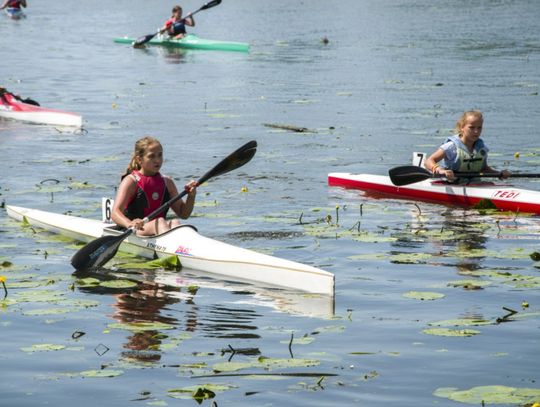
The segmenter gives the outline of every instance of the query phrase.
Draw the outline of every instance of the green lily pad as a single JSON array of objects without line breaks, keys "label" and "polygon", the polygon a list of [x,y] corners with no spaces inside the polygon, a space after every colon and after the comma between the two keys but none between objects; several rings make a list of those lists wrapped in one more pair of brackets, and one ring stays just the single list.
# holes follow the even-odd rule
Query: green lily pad
[{"label": "green lily pad", "polygon": [[312,359],[279,359],[260,357],[256,361],[244,362],[228,362],[218,363],[212,366],[212,369],[217,372],[229,372],[249,368],[262,368],[266,370],[281,368],[300,367],[305,367],[316,366],[320,364],[320,361]]},{"label": "green lily pad", "polygon": [[528,388],[518,388],[496,385],[480,386],[472,388],[468,390],[459,390],[455,388],[439,388],[433,394],[438,397],[446,398],[463,403],[477,405],[507,404],[531,405],[540,399],[540,389]]},{"label": "green lily pad", "polygon": [[181,262],[176,255],[144,262],[121,263],[116,265],[117,267],[126,269],[130,268],[135,269],[159,269],[172,270],[177,271],[181,269]]},{"label": "green lily pad", "polygon": [[428,253],[401,253],[399,254],[394,254],[390,256],[390,260],[392,263],[411,264],[416,264],[422,261],[430,259],[432,255]]},{"label": "green lily pad", "polygon": [[440,299],[445,297],[445,295],[440,293],[430,292],[410,291],[408,292],[403,294],[404,297],[413,299],[422,300],[435,300]]},{"label": "green lily pad", "polygon": [[424,329],[422,332],[426,334],[438,336],[455,337],[468,337],[476,335],[481,333],[481,331],[464,329],[465,330],[456,330],[444,328],[433,328],[429,329]]},{"label": "green lily pad", "polygon": [[173,325],[164,323],[156,322],[129,322],[127,323],[114,323],[108,324],[108,327],[112,329],[120,329],[134,331],[141,331],[160,330],[164,330],[173,329],[176,327]]},{"label": "green lily pad", "polygon": [[48,309],[36,309],[23,312],[23,315],[29,316],[33,316],[52,315],[63,314],[75,311],[77,310],[66,308],[50,308]]},{"label": "green lily pad", "polygon": [[460,287],[469,290],[483,289],[483,287],[491,285],[491,282],[486,281],[472,280],[460,280],[458,281],[454,281],[448,282],[448,286],[455,287]]},{"label": "green lily pad", "polygon": [[44,343],[46,344],[35,344],[29,347],[25,347],[19,348],[23,351],[27,353],[41,352],[52,351],[56,351],[61,350],[66,348],[67,347],[63,345],[53,344]]},{"label": "green lily pad", "polygon": [[[315,341],[315,338],[308,336],[304,336],[300,338],[294,338],[292,342],[292,344],[303,345],[309,344]],[[282,340],[284,341],[280,341],[280,343],[287,344],[291,343],[290,342],[290,340]]]},{"label": "green lily pad", "polygon": [[103,369],[101,370],[89,370],[81,372],[80,373],[81,377],[92,378],[97,378],[114,377],[122,375],[124,372],[121,370]]},{"label": "green lily pad", "polygon": [[128,280],[124,280],[118,279],[120,280],[113,280],[103,281],[99,283],[100,286],[108,288],[115,288],[119,289],[132,288],[137,286],[137,283],[133,281]]},{"label": "green lily pad", "polygon": [[199,402],[206,399],[214,398],[216,392],[221,392],[229,390],[236,388],[236,386],[228,385],[223,385],[207,383],[202,385],[194,386],[190,386],[182,388],[174,389],[167,390],[167,395],[173,398],[185,399],[189,399],[193,398]]},{"label": "green lily pad", "polygon": [[84,278],[76,280],[76,282],[77,286],[82,287],[94,287],[99,285],[101,281],[101,280],[91,277],[87,277],[89,278]]},{"label": "green lily pad", "polygon": [[489,325],[494,322],[482,319],[471,319],[464,318],[462,319],[452,319],[433,322],[428,323],[431,326],[440,326],[444,327],[453,326],[476,326]]}]

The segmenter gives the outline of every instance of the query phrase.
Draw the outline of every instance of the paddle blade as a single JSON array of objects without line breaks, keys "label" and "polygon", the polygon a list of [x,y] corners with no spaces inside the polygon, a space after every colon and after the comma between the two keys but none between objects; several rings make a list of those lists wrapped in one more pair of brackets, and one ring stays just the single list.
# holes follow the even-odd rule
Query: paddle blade
[{"label": "paddle blade", "polygon": [[211,178],[227,173],[244,165],[252,159],[256,152],[257,146],[257,141],[252,140],[235,151],[225,158],[199,179],[198,183],[201,184]]},{"label": "paddle blade", "polygon": [[222,0],[213,0],[203,5],[198,11],[205,10],[211,8],[220,4]]},{"label": "paddle blade", "polygon": [[403,166],[395,167],[389,170],[389,176],[393,184],[397,186],[401,186],[410,184],[422,181],[433,177],[432,173],[424,168],[417,166],[411,166]]},{"label": "paddle blade", "polygon": [[145,35],[138,38],[133,42],[133,47],[138,47],[148,42],[156,36],[158,32],[155,32],[157,33]]},{"label": "paddle blade", "polygon": [[121,235],[113,236],[109,235],[98,238],[90,242],[77,251],[72,258],[71,261],[72,266],[77,270],[87,270],[97,268],[102,266],[114,257],[124,239],[128,237],[133,231],[129,229]]}]

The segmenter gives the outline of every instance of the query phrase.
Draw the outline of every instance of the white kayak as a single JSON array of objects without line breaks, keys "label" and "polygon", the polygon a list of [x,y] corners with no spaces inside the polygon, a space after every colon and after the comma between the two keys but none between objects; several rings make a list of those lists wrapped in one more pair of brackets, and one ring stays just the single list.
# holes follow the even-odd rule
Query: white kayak
[{"label": "white kayak", "polygon": [[519,188],[506,184],[486,182],[480,182],[465,184],[453,184],[437,179],[430,179],[404,186],[397,186],[393,184],[389,176],[366,174],[340,173],[329,173],[328,178],[328,185],[363,190],[370,194],[382,195],[397,198],[408,199],[468,207],[473,207],[483,201],[490,201],[498,210],[525,213],[540,214],[540,192]]},{"label": "white kayak", "polygon": [[5,94],[0,100],[0,118],[12,119],[30,123],[51,125],[81,127],[82,125],[82,117],[74,113],[58,110],[46,108],[22,102],[18,100],[10,94]]},{"label": "white kayak", "polygon": [[[119,250],[152,259],[158,257],[178,256],[183,267],[206,272],[224,277],[249,281],[296,290],[334,296],[334,274],[314,267],[241,248],[202,236],[191,225],[182,225],[160,235],[142,238],[132,234],[123,241]],[[25,220],[31,225],[81,241],[88,242],[104,235],[117,235],[123,232],[107,222],[27,208],[6,205],[8,217],[21,221]]]}]

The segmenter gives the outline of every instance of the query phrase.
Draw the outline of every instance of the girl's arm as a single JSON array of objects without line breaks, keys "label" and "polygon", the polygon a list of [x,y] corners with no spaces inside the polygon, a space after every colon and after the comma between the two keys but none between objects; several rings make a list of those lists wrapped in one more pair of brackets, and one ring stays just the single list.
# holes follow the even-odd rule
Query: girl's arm
[{"label": "girl's arm", "polygon": [[511,172],[505,169],[505,170],[500,171],[495,169],[488,165],[487,164],[485,171],[485,172],[494,173],[500,173],[500,178],[502,179],[506,179],[510,177],[511,176]]},{"label": "girl's arm", "polygon": [[131,198],[135,195],[137,187],[135,180],[129,175],[127,175],[120,184],[114,203],[111,218],[118,225],[127,228],[142,229],[144,225],[142,219],[137,219],[131,220],[125,216],[123,212]]},{"label": "girl's arm", "polygon": [[450,180],[452,180],[455,178],[454,174],[452,170],[440,167],[438,163],[445,158],[445,151],[439,147],[431,156],[429,156],[425,163],[425,167],[434,174],[439,174],[445,177]]},{"label": "girl's arm", "polygon": [[[183,187],[189,192],[185,201],[180,199],[171,205],[171,208],[180,218],[185,219],[189,218],[193,210],[196,196],[196,189],[197,185],[196,181],[192,180]],[[166,177],[167,187],[171,197],[178,195],[178,191],[176,186],[174,182],[170,177]]]},{"label": "girl's arm", "polygon": [[190,26],[195,26],[195,21],[192,15],[193,14],[188,14],[184,19],[184,24]]}]

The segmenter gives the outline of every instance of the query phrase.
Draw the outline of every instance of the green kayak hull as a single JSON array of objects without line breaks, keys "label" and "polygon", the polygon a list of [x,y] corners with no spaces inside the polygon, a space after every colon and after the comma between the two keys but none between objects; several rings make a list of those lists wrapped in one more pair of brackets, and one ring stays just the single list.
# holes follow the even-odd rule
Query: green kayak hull
[{"label": "green kayak hull", "polygon": [[[224,41],[204,39],[200,38],[192,34],[190,34],[181,39],[177,40],[155,38],[146,43],[148,45],[155,45],[169,47],[189,49],[210,50],[226,51],[249,52],[249,44],[245,43],[237,42]],[[123,37],[121,38],[115,38],[113,42],[124,44],[128,44],[132,45],[137,38]]]}]

